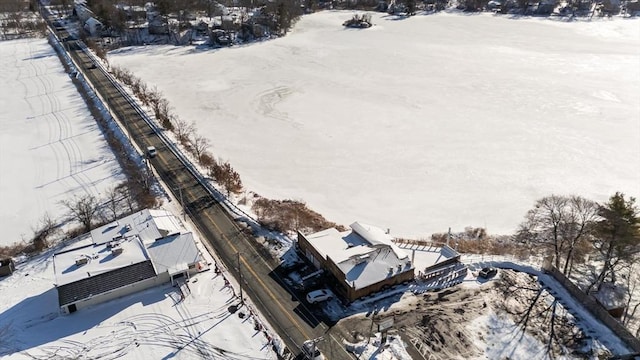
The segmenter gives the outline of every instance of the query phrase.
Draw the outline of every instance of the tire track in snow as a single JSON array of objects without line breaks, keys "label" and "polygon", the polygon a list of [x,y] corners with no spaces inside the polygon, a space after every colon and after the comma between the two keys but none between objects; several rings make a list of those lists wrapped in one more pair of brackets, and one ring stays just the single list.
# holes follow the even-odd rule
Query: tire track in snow
[{"label": "tire track in snow", "polygon": [[[200,357],[208,359],[241,360],[261,360],[265,359],[227,351],[198,338],[194,338],[185,327],[202,325],[215,319],[210,312],[177,320],[165,314],[157,313],[147,313],[134,315],[116,323],[110,324],[101,323],[92,329],[102,329],[101,335],[88,341],[82,342],[71,340],[62,340],[49,345],[39,347],[25,354],[34,359],[69,358],[75,358],[109,360],[123,357],[133,350],[140,346],[148,346],[168,348],[174,351],[173,355],[180,353],[189,358]],[[109,333],[105,334],[105,328],[113,328]]]},{"label": "tire track in snow", "polygon": [[263,115],[277,120],[289,123],[296,127],[300,127],[301,124],[290,119],[287,113],[278,110],[277,105],[284,100],[294,92],[292,89],[286,86],[279,86],[259,93],[257,97],[257,108]]}]

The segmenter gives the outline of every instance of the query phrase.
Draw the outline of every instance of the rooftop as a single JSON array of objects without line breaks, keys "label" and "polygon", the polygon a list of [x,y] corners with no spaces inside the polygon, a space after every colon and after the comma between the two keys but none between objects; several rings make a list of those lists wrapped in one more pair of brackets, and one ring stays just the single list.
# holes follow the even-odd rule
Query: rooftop
[{"label": "rooftop", "polygon": [[307,236],[304,236],[324,258],[331,258],[334,262],[338,263],[357,255],[363,255],[372,251],[377,247],[390,247],[399,259],[407,258],[407,254],[392,242],[392,237],[381,229],[370,225],[355,222],[349,226],[353,229],[341,233],[334,228],[327,229]]},{"label": "rooftop", "polygon": [[345,275],[345,280],[354,288],[362,288],[403,272],[412,270],[413,266],[407,254],[392,242],[392,237],[380,228],[357,222],[350,225],[351,231],[340,232],[334,228],[324,230],[305,237],[325,259],[331,259]]},{"label": "rooftop", "polygon": [[401,273],[412,270],[414,268],[410,260],[406,258],[400,260],[390,247],[382,247],[373,250],[367,254],[346,259],[336,264],[345,275],[345,281],[356,290],[382,281],[389,277],[395,276]]},{"label": "rooftop", "polygon": [[193,236],[190,232],[185,234],[173,234],[158,240],[147,246],[147,250],[150,256],[158,274],[168,271],[170,275],[182,271],[187,270],[189,265],[197,262],[200,258],[200,253],[196,246]]},{"label": "rooftop", "polygon": [[[74,247],[68,248],[54,255],[54,267],[56,283],[60,286],[101,274],[124,267],[150,260],[139,238],[134,235],[128,235],[120,240],[117,247],[113,248],[110,243],[91,244],[80,247]],[[119,250],[111,251],[118,248],[121,249],[122,253],[116,254]]]},{"label": "rooftop", "polygon": [[[108,272],[119,268],[146,261],[150,259],[145,246],[171,234],[179,234],[181,227],[179,220],[167,210],[152,210],[146,209],[90,231],[90,238],[75,244],[54,255],[54,266],[57,285],[59,286]],[[117,243],[122,252],[116,255],[119,250],[113,253],[111,245]],[[79,260],[78,265],[75,260]]]},{"label": "rooftop", "polygon": [[91,237],[94,244],[103,244],[111,241],[115,238],[137,235],[143,243],[147,244],[173,233],[179,233],[181,229],[181,225],[176,217],[166,210],[152,210],[146,209],[133,214],[91,231]]}]

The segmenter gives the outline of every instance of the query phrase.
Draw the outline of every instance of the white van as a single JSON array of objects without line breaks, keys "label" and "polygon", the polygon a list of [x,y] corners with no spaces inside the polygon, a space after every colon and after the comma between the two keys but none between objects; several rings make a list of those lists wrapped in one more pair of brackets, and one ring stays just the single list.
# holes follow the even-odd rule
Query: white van
[{"label": "white van", "polygon": [[156,156],[157,152],[156,148],[154,146],[150,146],[148,147],[147,148],[147,156],[148,158],[152,158]]}]

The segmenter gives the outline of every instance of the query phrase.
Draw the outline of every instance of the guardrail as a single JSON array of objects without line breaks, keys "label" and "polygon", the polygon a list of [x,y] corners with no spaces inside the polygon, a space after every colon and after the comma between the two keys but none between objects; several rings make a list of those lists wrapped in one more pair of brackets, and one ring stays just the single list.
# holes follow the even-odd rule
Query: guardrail
[{"label": "guardrail", "polygon": [[597,301],[594,297],[584,292],[580,289],[569,279],[551,264],[544,264],[542,270],[546,273],[550,275],[557,281],[583,306],[595,317],[605,325],[613,332],[629,347],[635,352],[640,352],[640,340],[633,335],[620,321],[612,317],[606,309],[601,305]]},{"label": "guardrail", "polygon": [[[214,187],[211,183],[183,153],[171,139],[167,137],[163,130],[147,113],[138,103],[103,65],[101,61],[90,50],[82,41],[76,39],[76,42],[84,53],[90,58],[92,62],[104,75],[119,93],[132,107],[137,113],[161,140],[166,147],[171,151],[182,164],[207,191],[212,196],[231,213],[243,217],[257,225],[259,225],[255,219],[250,215],[230,202],[224,194]],[[96,96],[114,119],[113,113],[108,103],[91,83],[86,80],[83,74],[79,73],[84,83],[88,85]],[[64,48],[61,40],[49,25],[50,34],[51,33],[60,47]],[[66,56],[68,60],[74,64],[75,68],[79,70],[81,68],[72,57]],[[121,131],[126,131],[128,134],[127,128],[123,129],[117,121],[116,123]],[[133,144],[128,138],[131,145]]]},{"label": "guardrail", "polygon": [[139,104],[136,99],[131,96],[110,72],[103,67],[100,61],[96,61],[95,55],[82,43],[84,52],[91,58],[93,63],[96,63],[105,76],[110,82],[135,110],[138,115],[142,117],[145,122],[161,140],[166,147],[171,151],[182,164],[207,191],[212,196],[230,212],[246,217],[246,219],[258,224],[252,216],[228,201],[227,197],[214,187],[211,183],[197,168],[192,162],[164,132],[164,131],[147,113]]}]

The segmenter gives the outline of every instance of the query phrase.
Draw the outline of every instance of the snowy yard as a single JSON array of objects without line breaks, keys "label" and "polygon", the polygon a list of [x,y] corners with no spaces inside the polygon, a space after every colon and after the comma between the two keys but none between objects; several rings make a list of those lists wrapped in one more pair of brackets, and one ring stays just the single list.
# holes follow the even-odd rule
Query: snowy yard
[{"label": "snowy yard", "polygon": [[197,274],[191,279],[189,287],[190,291],[182,302],[178,289],[168,284],[82,310],[67,316],[59,315],[51,250],[39,256],[19,265],[16,273],[0,280],[0,290],[3,300],[0,309],[0,357],[11,359],[26,359],[77,358],[113,359],[123,357],[129,359],[191,359],[201,357],[209,359],[275,359],[275,355],[262,331],[254,327],[255,316],[250,316],[246,307],[240,307],[238,311],[230,312],[231,307],[239,305],[239,300],[225,284],[222,275],[217,275],[212,271]]},{"label": "snowy yard", "polygon": [[[404,341],[411,342],[424,358],[441,360],[458,359],[529,359],[533,360],[562,359],[594,359],[612,354],[625,354],[630,352],[614,334],[581,308],[563,289],[547,275],[529,275],[516,266],[516,270],[501,269],[496,277],[489,280],[475,278],[478,272],[470,272],[461,285],[446,289],[415,294],[405,293],[401,298],[385,299],[369,305],[370,312],[357,314],[343,320],[342,325],[350,331],[346,339],[353,338],[361,342],[368,336],[375,319],[394,318],[393,329],[399,329]],[[369,354],[378,347],[370,345]],[[402,355],[394,359],[406,359]],[[544,281],[545,286],[541,285],[538,280]]]},{"label": "snowy yard", "polygon": [[640,114],[640,19],[622,19],[567,22],[540,18],[512,18],[481,14],[467,16],[456,13],[416,16],[398,22],[386,14],[373,14],[374,27],[364,30],[346,29],[340,24],[351,17],[351,12],[327,11],[303,17],[287,37],[258,44],[213,50],[166,46],[121,49],[110,53],[110,63],[130,69],[151,86],[158,86],[182,120],[195,121],[200,132],[211,140],[213,155],[228,160],[241,176],[247,189],[266,197],[300,199],[332,221],[346,225],[357,220],[391,229],[392,235],[426,237],[434,232],[461,231],[467,226],[486,227],[490,233],[511,233],[537,199],[552,194],[576,194],[601,202],[617,191],[640,196]]},{"label": "snowy yard", "polygon": [[31,239],[35,228],[46,213],[54,219],[63,217],[66,211],[59,201],[71,199],[75,195],[89,194],[100,198],[102,193],[124,179],[117,161],[108,146],[98,126],[59,60],[54,50],[45,39],[26,39],[0,42],[0,80],[3,84],[0,88],[0,162],[2,169],[0,176],[0,222],[3,226],[3,235],[0,241],[0,246]]}]

